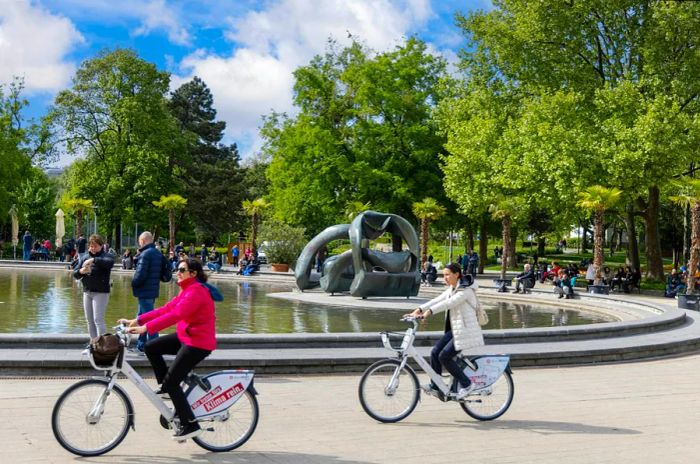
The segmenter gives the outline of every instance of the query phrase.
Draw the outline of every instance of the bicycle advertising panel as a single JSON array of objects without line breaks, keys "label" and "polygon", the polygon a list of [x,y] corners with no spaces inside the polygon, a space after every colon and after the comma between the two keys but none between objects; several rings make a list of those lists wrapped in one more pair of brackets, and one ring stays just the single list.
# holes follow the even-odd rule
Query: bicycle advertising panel
[{"label": "bicycle advertising panel", "polygon": [[497,381],[509,364],[509,356],[504,355],[502,356],[483,356],[471,360],[477,367],[475,372],[469,365],[465,365],[463,371],[471,381],[475,384],[476,388],[483,388],[493,384]]},{"label": "bicycle advertising panel", "polygon": [[202,389],[200,385],[195,385],[187,392],[187,399],[193,411],[195,417],[200,418],[216,414],[226,410],[238,400],[248,387],[253,377],[253,372],[247,371],[221,371],[205,377],[211,386],[208,390]]}]

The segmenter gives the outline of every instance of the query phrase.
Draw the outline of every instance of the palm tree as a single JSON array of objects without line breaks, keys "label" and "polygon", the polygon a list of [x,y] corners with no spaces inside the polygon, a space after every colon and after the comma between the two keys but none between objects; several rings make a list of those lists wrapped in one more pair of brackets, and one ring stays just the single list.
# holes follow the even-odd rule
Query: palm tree
[{"label": "palm tree", "polygon": [[415,216],[421,220],[421,265],[427,261],[427,256],[429,232],[429,225],[432,220],[435,220],[445,214],[446,210],[445,208],[437,203],[435,199],[427,197],[420,202],[414,202],[412,205],[412,209]]},{"label": "palm tree", "polygon": [[164,209],[168,211],[169,227],[169,251],[174,251],[175,233],[176,230],[175,225],[175,212],[180,209],[184,208],[187,204],[188,200],[177,194],[170,194],[167,196],[161,196],[159,201],[154,201],[152,202],[156,207]]},{"label": "palm tree", "polygon": [[504,198],[500,198],[495,203],[490,205],[488,210],[494,220],[500,220],[502,225],[502,230],[503,252],[501,258],[502,262],[501,269],[501,281],[505,281],[506,277],[506,273],[511,247],[510,243],[511,237],[511,231],[514,213],[516,208],[514,204],[511,200]]},{"label": "palm tree", "polygon": [[600,285],[602,281],[602,271],[604,260],[604,232],[603,227],[605,211],[613,208],[619,201],[621,197],[622,191],[616,188],[610,188],[599,185],[593,185],[578,194],[579,198],[577,202],[577,206],[592,211],[594,224],[594,259],[593,264],[595,272],[594,285]]},{"label": "palm tree", "polygon": [[680,195],[669,197],[673,202],[685,207],[690,207],[691,211],[691,245],[690,260],[688,268],[687,289],[686,293],[691,294],[695,292],[695,283],[694,274],[697,267],[700,256],[700,179],[688,178],[681,181],[674,182],[674,186]]},{"label": "palm tree", "polygon": [[256,250],[256,244],[258,223],[264,211],[270,207],[271,205],[262,198],[258,198],[253,200],[245,200],[242,205],[246,214],[251,217],[251,250],[254,254]]},{"label": "palm tree", "polygon": [[65,209],[76,215],[75,232],[75,237],[79,237],[82,233],[83,225],[83,220],[85,211],[89,209],[93,206],[92,200],[80,198],[73,198],[69,199],[65,199],[63,202]]}]

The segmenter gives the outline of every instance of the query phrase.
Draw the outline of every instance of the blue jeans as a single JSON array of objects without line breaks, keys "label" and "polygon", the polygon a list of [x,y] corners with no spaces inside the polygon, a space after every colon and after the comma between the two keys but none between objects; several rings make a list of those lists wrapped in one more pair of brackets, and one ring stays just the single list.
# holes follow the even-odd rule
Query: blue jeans
[{"label": "blue jeans", "polygon": [[[138,298],[138,314],[139,316],[153,310],[154,306],[155,298]],[[139,336],[136,348],[140,351],[144,351],[144,349],[146,342],[154,339],[158,338],[158,333],[152,334],[152,335],[147,332]]]},{"label": "blue jeans", "polygon": [[438,375],[442,375],[442,368],[443,364],[447,370],[461,385],[461,387],[467,387],[471,382],[453,358],[458,354],[454,347],[453,333],[448,330],[436,344],[431,351],[430,359],[432,368]]},{"label": "blue jeans", "polygon": [[30,259],[31,254],[31,250],[23,249],[23,260],[25,261],[29,261]]},{"label": "blue jeans", "polygon": [[208,269],[213,271],[218,273],[221,267],[217,262],[208,262],[207,265]]}]

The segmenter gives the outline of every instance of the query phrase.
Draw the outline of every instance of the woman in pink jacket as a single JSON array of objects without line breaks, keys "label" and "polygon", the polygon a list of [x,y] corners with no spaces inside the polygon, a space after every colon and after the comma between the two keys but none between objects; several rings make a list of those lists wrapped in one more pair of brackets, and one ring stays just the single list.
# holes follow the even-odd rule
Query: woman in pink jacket
[{"label": "woman in pink jacket", "polygon": [[[129,324],[129,333],[142,334],[146,332],[153,334],[176,324],[176,333],[150,340],[145,346],[145,353],[151,363],[157,380],[161,386],[157,394],[169,394],[180,421],[180,426],[173,439],[182,440],[202,434],[199,424],[194,421],[194,417],[180,384],[197,364],[208,356],[216,347],[215,321],[216,321],[214,301],[206,283],[207,276],[203,271],[201,262],[193,258],[185,258],[178,263],[177,272],[177,283],[181,289],[180,293],[165,305],[131,320],[122,319],[118,322]],[[163,358],[165,354],[177,355],[169,368]]]}]

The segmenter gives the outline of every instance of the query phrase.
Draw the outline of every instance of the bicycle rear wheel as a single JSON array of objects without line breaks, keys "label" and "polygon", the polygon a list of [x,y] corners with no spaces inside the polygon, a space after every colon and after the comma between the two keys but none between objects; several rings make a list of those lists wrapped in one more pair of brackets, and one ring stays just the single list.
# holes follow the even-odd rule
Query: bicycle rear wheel
[{"label": "bicycle rear wheel", "polygon": [[495,419],[499,417],[505,413],[511,404],[514,396],[514,384],[510,372],[504,371],[495,383],[485,388],[470,393],[460,405],[465,412],[473,418],[482,421],[487,421]]},{"label": "bicycle rear wheel", "polygon": [[390,423],[399,421],[411,414],[417,405],[420,394],[418,379],[413,369],[406,365],[401,369],[399,360],[387,359],[372,364],[364,373],[361,379],[358,390],[360,402],[365,412],[371,417],[381,422]]},{"label": "bicycle rear wheel", "polygon": [[198,421],[205,433],[193,438],[195,443],[205,449],[214,452],[221,452],[230,451],[241,446],[251,437],[255,430],[259,419],[259,409],[256,397],[250,390],[246,390],[240,398],[229,408],[221,414],[209,419]]},{"label": "bicycle rear wheel", "polygon": [[125,392],[117,385],[107,394],[108,379],[87,379],[70,386],[58,399],[52,413],[52,429],[55,437],[62,447],[74,454],[82,456],[95,456],[103,454],[113,449],[125,438],[133,416],[133,407]]}]

